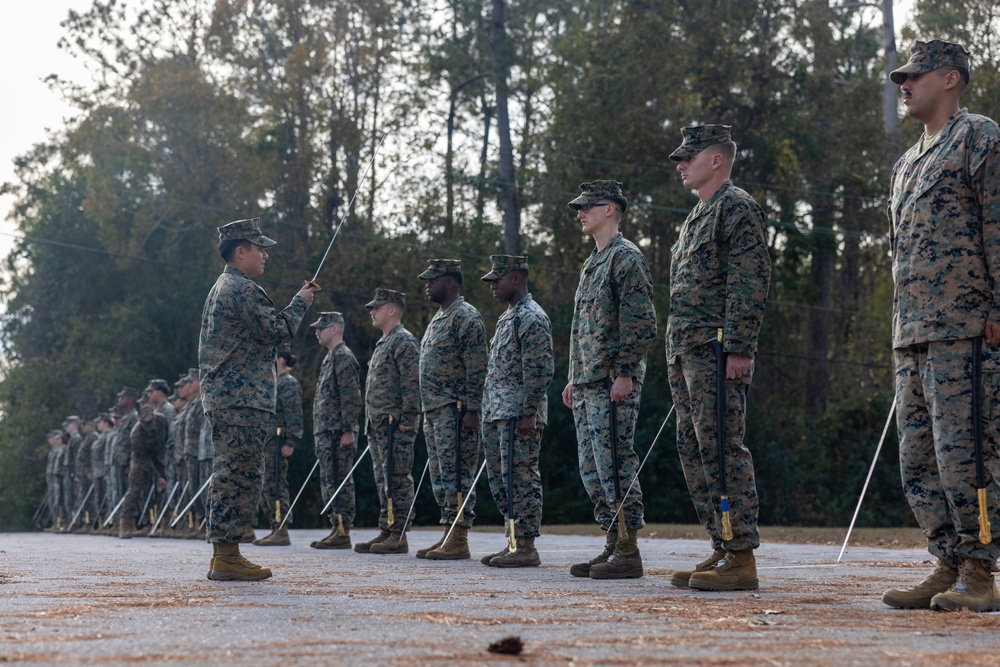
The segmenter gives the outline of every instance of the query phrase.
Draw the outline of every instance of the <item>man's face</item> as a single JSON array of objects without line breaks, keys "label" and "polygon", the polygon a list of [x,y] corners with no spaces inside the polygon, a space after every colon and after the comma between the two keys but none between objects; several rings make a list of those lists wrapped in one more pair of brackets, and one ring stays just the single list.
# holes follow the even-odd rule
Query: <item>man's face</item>
[{"label": "man's face", "polygon": [[389,304],[383,304],[376,306],[369,309],[370,318],[374,327],[381,328],[387,318]]},{"label": "man's face", "polygon": [[70,421],[64,427],[66,432],[71,436],[77,434],[79,430],[79,424],[74,421]]},{"label": "man's face", "polygon": [[900,87],[903,103],[909,115],[920,120],[928,120],[933,117],[945,89],[947,70],[940,68],[933,71],[924,73],[908,74]]},{"label": "man's face", "polygon": [[426,294],[431,301],[439,304],[443,302],[447,296],[448,289],[450,280],[448,276],[438,276],[427,281],[425,288]]},{"label": "man's face", "polygon": [[495,299],[501,302],[508,302],[513,295],[516,288],[516,282],[514,278],[515,273],[507,273],[498,279],[490,282],[490,289],[492,294]]},{"label": "man's face", "polygon": [[155,408],[163,404],[168,396],[159,389],[148,389],[146,392],[146,397],[149,403]]},{"label": "man's face", "polygon": [[337,326],[327,326],[329,327],[317,328],[315,333],[317,340],[321,346],[328,347],[335,336],[337,330]]},{"label": "man's face", "polygon": [[88,435],[94,432],[95,428],[95,424],[93,420],[89,420],[82,423],[82,429],[83,433]]},{"label": "man's face", "polygon": [[580,207],[577,211],[577,217],[581,226],[581,231],[588,235],[593,235],[604,229],[609,225],[615,225],[615,204],[608,200],[599,200],[598,202]]},{"label": "man's face", "polygon": [[124,395],[126,396],[121,396],[118,400],[118,406],[121,411],[126,414],[132,411],[134,408],[136,400],[133,396]]},{"label": "man's face", "polygon": [[269,256],[262,246],[252,243],[248,243],[246,247],[242,245],[237,248],[234,255],[237,260],[237,268],[250,278],[258,277],[264,273],[266,262]]},{"label": "man's face", "polygon": [[703,150],[695,155],[682,158],[678,163],[676,168],[680,174],[683,185],[690,190],[698,190],[712,179],[714,173],[712,168],[713,158],[718,154],[707,150]]}]

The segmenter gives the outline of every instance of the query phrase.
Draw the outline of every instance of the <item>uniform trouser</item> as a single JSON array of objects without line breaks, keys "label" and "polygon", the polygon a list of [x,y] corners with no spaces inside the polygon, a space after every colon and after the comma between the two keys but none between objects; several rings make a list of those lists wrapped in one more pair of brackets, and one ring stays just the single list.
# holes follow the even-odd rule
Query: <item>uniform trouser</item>
[{"label": "uniform trouser", "polygon": [[[990,545],[979,543],[977,484],[972,423],[972,344],[970,339],[939,341],[894,349],[900,467],[904,494],[928,542],[928,551],[953,568],[964,558],[995,562],[1000,550],[1000,536],[995,531]],[[992,479],[1000,470],[997,457],[998,423],[1000,416],[1000,352],[983,346],[983,372],[982,399],[984,463],[988,510],[995,524],[998,515],[997,486]]]},{"label": "uniform trouser", "polygon": [[70,521],[76,508],[74,505],[77,484],[70,473],[64,473],[62,481],[62,500],[64,516]]},{"label": "uniform trouser", "polygon": [[69,515],[71,520],[79,509],[79,515],[76,526],[78,527],[83,524],[84,517],[84,513],[90,509],[90,502],[94,495],[92,490],[89,498],[87,498],[87,506],[84,506],[84,500],[92,483],[86,479],[86,475],[82,475],[75,486],[75,497],[73,505],[73,514]]},{"label": "uniform trouser", "polygon": [[[196,524],[200,525],[201,519],[203,519],[208,515],[210,506],[210,495],[207,489],[202,495],[199,502],[191,507],[194,512]],[[197,461],[199,487],[209,479],[213,473],[214,459],[202,459]]]},{"label": "uniform trouser", "polygon": [[62,483],[62,479],[60,475],[51,473],[47,475],[47,481],[49,496],[48,500],[51,524],[55,525],[57,519],[60,515],[62,511],[62,499],[61,495]]},{"label": "uniform trouser", "polygon": [[[328,503],[340,484],[345,483],[331,506],[328,514],[331,526],[338,527],[338,515],[346,530],[353,526],[356,514],[355,484],[353,475],[344,483],[345,477],[354,465],[356,455],[357,441],[349,447],[340,447],[341,432],[326,431],[315,435],[315,448],[320,474],[321,489],[324,506]],[[399,511],[394,502],[394,514]]]},{"label": "uniform trouser", "polygon": [[522,435],[516,432],[517,420],[496,420],[483,425],[483,441],[488,477],[492,496],[504,518],[507,527],[509,504],[507,481],[508,467],[511,463],[508,457],[510,430],[512,423],[515,428],[513,448],[513,501],[515,537],[539,537],[542,512],[542,487],[539,466],[540,447],[544,427],[539,427],[531,435]]},{"label": "uniform trouser", "polygon": [[103,504],[106,496],[106,478],[103,476],[94,476],[94,488],[88,506],[85,510],[89,509],[92,522],[97,520],[102,512],[107,511],[107,506]]},{"label": "uniform trouser", "polygon": [[211,424],[213,445],[212,480],[208,488],[208,541],[212,543],[238,543],[253,527],[264,481],[264,448],[272,415],[266,411],[249,408],[233,408],[213,411],[208,418]]},{"label": "uniform trouser", "polygon": [[711,539],[713,548],[725,548],[735,552],[755,550],[760,544],[758,525],[759,504],[752,455],[744,443],[746,402],[750,378],[725,381],[726,411],[724,417],[725,440],[724,447],[726,489],[729,500],[733,539],[725,542],[722,537],[720,464],[716,423],[717,405],[717,361],[712,345],[705,344],[676,357],[668,367],[668,379],[677,414],[677,448],[686,483],[699,520]]},{"label": "uniform trouser", "polygon": [[428,460],[428,468],[433,495],[441,511],[439,524],[446,525],[454,522],[458,512],[458,491],[463,493],[463,500],[468,497],[463,513],[462,527],[471,528],[475,518],[474,508],[476,501],[475,488],[470,486],[477,470],[479,450],[480,430],[462,430],[457,405],[450,404],[424,413],[424,431]]},{"label": "uniform trouser", "polygon": [[[126,518],[136,518],[137,522],[143,519],[139,516],[146,499],[149,495],[150,489],[157,478],[157,473],[155,467],[151,461],[137,459],[133,457],[130,466],[128,478],[128,488],[122,508],[119,516]],[[154,503],[152,498],[150,504]]]},{"label": "uniform trouser", "polygon": [[114,509],[128,491],[128,476],[125,472],[127,465],[113,464],[111,468],[112,471],[110,479],[114,484],[113,484],[109,501],[111,509]]},{"label": "uniform trouser", "polygon": [[[272,436],[265,445],[264,454],[265,471],[264,476],[264,485],[261,500],[261,510],[268,519],[272,529],[276,529],[280,523],[285,520],[288,525],[292,522],[292,517],[288,515],[290,500],[287,478],[288,460],[280,455],[281,440]],[[275,511],[275,501],[280,502],[280,520]],[[276,467],[276,454],[278,458]],[[277,479],[275,471],[277,467]]]},{"label": "uniform trouser", "polygon": [[[613,527],[620,498],[616,498],[617,490],[624,497],[639,468],[640,461],[634,450],[634,432],[638,414],[641,391],[641,384],[635,382],[629,395],[616,405],[618,468],[618,486],[616,490],[611,442],[610,413],[610,392],[603,381],[572,386],[572,403],[578,443],[578,458],[580,473],[585,489],[594,505],[594,518],[605,532]],[[637,479],[624,504],[623,513],[627,529],[638,529],[645,526],[641,487]]]},{"label": "uniform trouser", "polygon": [[[406,515],[412,504],[414,493],[414,484],[412,474],[414,443],[417,431],[401,432],[395,425],[391,427],[387,419],[382,419],[368,422],[366,431],[371,450],[373,469],[380,504],[379,527],[384,530],[401,530],[407,519]],[[392,437],[393,443],[393,471],[388,470],[388,450],[390,427],[395,429]],[[388,507],[387,500],[391,495],[393,503],[394,523],[390,526],[388,519]]]}]

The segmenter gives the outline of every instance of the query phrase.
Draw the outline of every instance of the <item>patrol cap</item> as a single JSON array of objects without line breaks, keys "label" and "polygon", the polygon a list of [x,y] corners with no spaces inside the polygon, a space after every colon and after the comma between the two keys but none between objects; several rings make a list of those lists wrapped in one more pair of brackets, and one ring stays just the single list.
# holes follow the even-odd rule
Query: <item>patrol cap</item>
[{"label": "patrol cap", "polygon": [[200,379],[200,369],[196,367],[188,369],[188,377],[193,381]]},{"label": "patrol cap", "polygon": [[145,390],[147,392],[155,390],[159,390],[163,392],[165,396],[171,393],[168,383],[162,379],[151,379]]},{"label": "patrol cap", "polygon": [[682,144],[670,154],[669,159],[675,162],[679,162],[684,158],[694,156],[711,146],[732,141],[731,126],[714,124],[709,125],[686,126],[681,129],[682,135]]},{"label": "patrol cap", "polygon": [[320,312],[317,320],[308,326],[312,328],[321,329],[336,325],[344,326],[345,321],[342,313],[333,311],[327,312]]},{"label": "patrol cap", "polygon": [[393,303],[405,309],[405,294],[394,290],[383,288],[377,288],[373,299],[364,306],[368,309],[377,307],[387,303]]},{"label": "patrol cap", "polygon": [[526,256],[496,255],[491,255],[490,258],[492,265],[491,271],[480,279],[484,282],[490,282],[498,280],[505,275],[514,271],[528,271],[528,260]]},{"label": "patrol cap", "polygon": [[117,394],[117,398],[121,399],[127,397],[138,399],[139,395],[139,391],[131,387],[126,386]]},{"label": "patrol cap", "polygon": [[59,429],[54,429],[49,431],[47,435],[47,439],[50,439],[63,436],[62,435],[62,431]]},{"label": "patrol cap", "polygon": [[970,71],[970,53],[961,45],[940,40],[932,40],[928,42],[917,41],[913,47],[909,60],[905,65],[891,72],[890,77],[891,81],[898,85],[904,82],[908,74],[914,74],[930,72],[943,67],[963,68]]},{"label": "patrol cap", "polygon": [[277,242],[263,235],[260,228],[260,218],[251,218],[231,222],[223,226],[218,228],[220,242],[231,240],[244,240],[263,247],[269,247],[275,245]]},{"label": "patrol cap", "polygon": [[179,388],[184,386],[190,383],[193,379],[189,371],[181,374],[181,376],[174,383],[174,388]]},{"label": "patrol cap", "polygon": [[417,277],[423,280],[430,280],[450,273],[462,275],[461,260],[451,259],[432,259],[428,261],[429,267]]},{"label": "patrol cap", "polygon": [[79,416],[75,415],[67,416],[62,424],[64,427],[73,422],[79,423],[81,420]]},{"label": "patrol cap", "polygon": [[581,194],[569,202],[568,206],[574,210],[579,210],[585,206],[590,206],[602,200],[610,200],[619,204],[623,212],[627,211],[628,203],[621,190],[621,183],[613,180],[597,180],[580,184]]}]

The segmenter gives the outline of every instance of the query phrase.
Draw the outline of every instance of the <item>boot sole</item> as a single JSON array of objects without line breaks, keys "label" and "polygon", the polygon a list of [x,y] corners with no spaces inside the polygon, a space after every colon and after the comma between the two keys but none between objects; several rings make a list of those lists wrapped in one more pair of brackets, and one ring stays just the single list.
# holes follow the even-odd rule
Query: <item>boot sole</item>
[{"label": "boot sole", "polygon": [[310,543],[310,547],[315,549],[326,550],[340,550],[351,549],[351,544],[347,544],[339,546],[332,546],[321,541],[315,541]]},{"label": "boot sole", "polygon": [[689,587],[700,590],[717,591],[759,590],[759,580],[755,578],[751,580],[740,582],[729,586],[716,584],[708,584],[696,579],[692,578],[689,583]]},{"label": "boot sole", "polygon": [[516,568],[535,567],[539,567],[541,564],[540,559],[538,562],[520,563],[515,564],[499,563],[495,563],[491,562],[490,565],[494,567],[511,569]]},{"label": "boot sole", "polygon": [[600,579],[604,580],[611,579],[623,579],[640,578],[644,576],[644,572],[643,569],[634,569],[619,573],[607,573],[597,570],[591,569],[589,576],[592,579]]},{"label": "boot sole", "polygon": [[888,606],[897,609],[931,609],[931,598],[906,601],[893,598],[888,591],[882,595],[881,601]]},{"label": "boot sole", "polygon": [[471,558],[471,552],[467,552],[462,554],[436,555],[432,553],[429,553],[424,557],[429,560],[467,560]]},{"label": "boot sole", "polygon": [[408,553],[408,549],[385,551],[381,550],[377,551],[373,549],[368,552],[369,553],[379,555],[397,555],[404,554]]},{"label": "boot sole", "polygon": [[207,577],[209,580],[220,581],[257,581],[269,578],[273,575],[270,571],[266,575],[258,576],[241,575],[234,573],[221,573],[210,570],[209,569]]},{"label": "boot sole", "polygon": [[253,544],[257,546],[268,547],[272,547],[291,546],[290,541],[286,542],[265,542],[255,541]]},{"label": "boot sole", "polygon": [[991,600],[990,602],[982,604],[964,605],[958,604],[948,598],[936,602],[932,600],[929,605],[929,608],[936,611],[943,611],[952,612],[967,609],[972,612],[979,613],[991,612],[1000,610],[1000,601],[996,600]]}]

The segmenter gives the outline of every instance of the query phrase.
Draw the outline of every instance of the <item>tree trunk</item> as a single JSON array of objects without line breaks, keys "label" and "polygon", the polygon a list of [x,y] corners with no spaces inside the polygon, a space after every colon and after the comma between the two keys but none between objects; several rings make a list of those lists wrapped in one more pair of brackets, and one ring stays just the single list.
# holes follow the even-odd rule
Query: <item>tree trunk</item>
[{"label": "tree trunk", "polygon": [[499,170],[504,227],[504,249],[506,254],[517,255],[521,253],[520,226],[520,218],[515,189],[515,175],[508,107],[508,83],[507,79],[511,58],[510,46],[507,39],[504,23],[505,0],[493,0],[492,33],[492,42],[491,46],[496,94],[497,121],[499,138],[500,158]]}]

